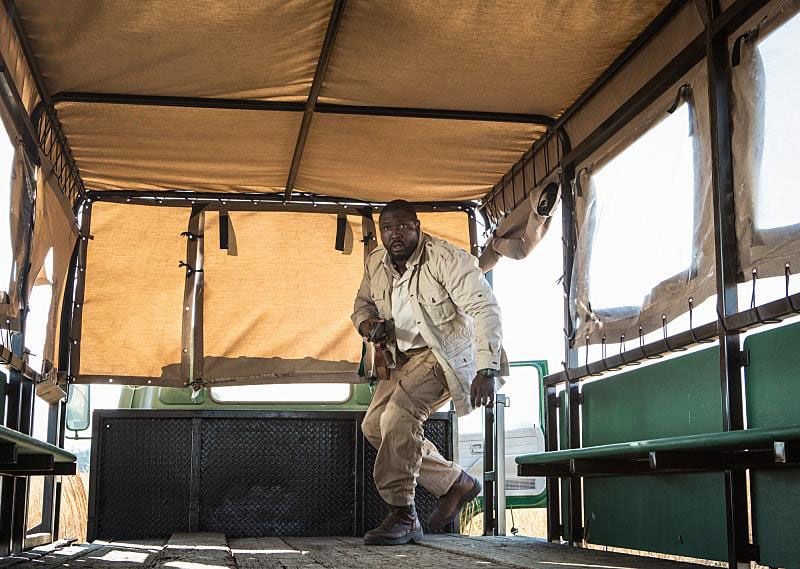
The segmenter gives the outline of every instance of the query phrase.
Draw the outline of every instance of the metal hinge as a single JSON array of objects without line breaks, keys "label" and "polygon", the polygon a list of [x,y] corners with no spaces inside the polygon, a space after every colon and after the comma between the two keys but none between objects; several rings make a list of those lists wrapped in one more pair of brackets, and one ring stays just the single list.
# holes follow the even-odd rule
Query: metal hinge
[{"label": "metal hinge", "polygon": [[750,561],[755,561],[756,563],[760,563],[760,549],[758,544],[754,543],[750,544],[747,544],[744,549],[745,560]]},{"label": "metal hinge", "polygon": [[750,354],[749,350],[745,350],[737,353],[735,359],[736,364],[740,367],[749,367],[750,363]]}]

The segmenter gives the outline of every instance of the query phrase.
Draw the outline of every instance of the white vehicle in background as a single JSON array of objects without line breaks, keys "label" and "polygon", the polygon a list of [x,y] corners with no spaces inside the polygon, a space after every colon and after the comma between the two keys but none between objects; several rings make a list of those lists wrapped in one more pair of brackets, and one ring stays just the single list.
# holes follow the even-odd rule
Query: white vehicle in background
[{"label": "white vehicle in background", "polygon": [[[511,373],[503,387],[499,391],[507,396],[508,404],[505,410],[505,482],[506,496],[513,499],[531,498],[522,502],[528,505],[538,502],[538,498],[543,498],[546,487],[545,477],[518,477],[515,457],[545,451],[545,440],[541,426],[540,413],[531,410],[540,409],[541,393],[541,378],[546,369],[542,362],[522,362],[512,364]],[[474,477],[481,479],[483,475],[484,440],[482,419],[484,414],[478,409],[468,416],[459,419],[458,430],[458,460],[460,465]]]}]

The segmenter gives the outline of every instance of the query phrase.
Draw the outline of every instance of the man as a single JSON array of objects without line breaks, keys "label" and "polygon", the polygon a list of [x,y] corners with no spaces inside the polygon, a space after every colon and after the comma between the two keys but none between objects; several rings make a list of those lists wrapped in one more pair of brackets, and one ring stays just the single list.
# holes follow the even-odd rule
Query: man
[{"label": "man", "polygon": [[428,523],[429,529],[438,530],[454,520],[463,506],[477,496],[481,488],[480,483],[453,463],[444,459],[433,444],[424,438],[423,423],[432,412],[452,397],[458,416],[466,415],[476,406],[493,404],[496,375],[507,371],[507,363],[501,359],[501,324],[499,307],[473,256],[447,242],[422,233],[415,210],[408,202],[398,200],[388,203],[380,214],[378,227],[383,245],[372,252],[366,261],[364,277],[354,303],[353,322],[363,337],[385,344],[389,378],[379,382],[362,425],[363,434],[378,451],[374,471],[375,484],[381,496],[390,507],[390,513],[378,527],[366,533],[365,544],[394,545],[421,539],[422,531],[414,505],[416,480],[440,500]]}]

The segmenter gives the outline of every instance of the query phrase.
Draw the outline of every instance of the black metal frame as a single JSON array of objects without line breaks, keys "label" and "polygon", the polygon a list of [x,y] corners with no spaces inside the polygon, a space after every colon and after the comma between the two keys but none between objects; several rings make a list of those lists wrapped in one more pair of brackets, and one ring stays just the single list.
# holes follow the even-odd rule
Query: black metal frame
[{"label": "black metal frame", "polygon": [[335,41],[341,22],[347,0],[334,0],[333,6],[321,52],[317,64],[311,87],[304,110],[303,118],[296,143],[292,161],[285,188],[284,197],[285,201],[290,201],[299,169],[300,163],[318,99],[333,49]]},{"label": "black metal frame", "polygon": [[[68,367],[66,368],[69,382],[73,382],[80,369],[82,318],[85,293],[86,276],[88,249],[91,238],[91,225],[92,201],[88,200],[82,204],[81,215],[80,233],[74,254],[75,265],[73,271],[74,278],[74,290],[69,308],[67,308],[67,297],[64,301],[64,310],[69,310],[70,318],[67,328],[62,328],[61,343],[68,342]],[[68,281],[71,285],[73,281]]]},{"label": "black metal frame", "polygon": [[[733,158],[730,119],[730,63],[728,47],[728,34],[715,34],[707,23],[707,62],[709,81],[709,105],[711,121],[712,183],[714,210],[715,251],[717,290],[717,312],[720,320],[738,311],[737,282],[737,267],[738,263],[734,201]],[[723,429],[727,431],[743,429],[745,425],[742,377],[741,339],[738,333],[726,331],[721,323],[719,329],[721,396],[723,413]],[[736,567],[738,562],[749,562],[748,507],[746,472],[742,467],[725,469],[725,485],[728,551],[728,561],[731,568]],[[720,0],[707,0],[707,18],[710,23],[720,15]]]},{"label": "black metal frame", "polygon": [[[120,190],[99,191],[89,190],[88,195],[89,201],[154,206],[179,207],[191,207],[203,205],[206,211],[272,211],[318,213],[350,213],[357,216],[365,211],[377,210],[386,204],[382,202],[368,202],[349,198],[311,194],[294,194],[291,202],[285,202],[282,194],[227,193],[221,192],[197,192],[176,190],[156,191],[151,192]],[[450,212],[461,211],[467,213],[476,206],[476,202],[435,201],[433,202],[414,202],[415,209],[419,212]]]},{"label": "black metal frame", "polygon": [[205,240],[205,205],[195,205],[191,210],[187,231],[183,234],[187,240],[187,256],[184,264],[186,271],[182,317],[182,327],[181,374],[184,381],[191,386],[202,380],[204,360],[203,337],[204,244]]},{"label": "black metal frame", "polygon": [[[63,357],[65,342],[69,345],[68,370],[69,383],[79,379],[85,383],[97,382],[98,376],[80,376],[82,309],[85,293],[88,247],[92,238],[90,231],[92,206],[94,202],[120,203],[158,207],[183,207],[191,210],[188,230],[182,234],[187,240],[186,277],[182,315],[181,368],[183,384],[198,388],[202,385],[203,353],[203,287],[204,275],[202,263],[204,217],[205,211],[220,211],[301,212],[360,216],[364,221],[361,232],[365,258],[377,242],[372,214],[385,204],[355,201],[350,199],[302,194],[299,200],[286,203],[280,194],[234,194],[214,192],[189,192],[173,190],[157,192],[119,191],[90,191],[81,209],[81,231],[74,253],[70,270],[75,282],[74,293],[67,287],[62,314],[61,341]],[[416,202],[415,207],[418,212],[460,212],[466,215],[472,252],[478,251],[475,202]],[[102,381],[111,381],[128,385],[151,385],[157,378],[137,376],[116,376],[102,375]]]},{"label": "black metal frame", "polygon": [[761,326],[766,323],[779,321],[797,314],[796,306],[800,306],[800,293],[796,293],[759,306],[725,316],[717,321],[708,323],[655,341],[644,345],[639,345],[620,353],[608,356],[604,359],[589,362],[578,367],[574,366],[567,372],[559,372],[548,375],[544,380],[545,386],[556,386],[568,380],[573,382],[610,371],[615,371],[625,366],[642,360],[656,358],[698,344],[715,341],[720,335],[720,330],[727,330],[727,335],[734,335]]},{"label": "black metal frame", "polygon": [[[522,156],[482,199],[480,210],[489,224],[496,226],[503,217],[507,215],[528,198],[533,190],[559,178],[558,168],[566,151],[564,144],[566,139],[568,147],[568,137],[563,129],[555,130],[551,128],[540,138]],[[537,163],[541,163],[542,168],[537,168]]]},{"label": "black metal frame", "polygon": [[483,410],[484,426],[483,461],[483,535],[495,535],[497,527],[497,517],[496,504],[497,486],[499,482],[497,478],[495,460],[496,455],[495,444],[495,415],[493,406],[485,406]]},{"label": "black metal frame", "polygon": [[[83,92],[61,92],[52,96],[53,103],[76,103],[188,108],[195,109],[224,109],[233,110],[301,113],[306,111],[306,103],[286,101],[266,101],[247,99],[238,99],[122,94]],[[313,113],[326,114],[382,117],[393,118],[412,118],[531,124],[553,127],[557,120],[545,115],[444,109],[429,109],[425,108],[349,105],[329,103],[315,103]]]}]

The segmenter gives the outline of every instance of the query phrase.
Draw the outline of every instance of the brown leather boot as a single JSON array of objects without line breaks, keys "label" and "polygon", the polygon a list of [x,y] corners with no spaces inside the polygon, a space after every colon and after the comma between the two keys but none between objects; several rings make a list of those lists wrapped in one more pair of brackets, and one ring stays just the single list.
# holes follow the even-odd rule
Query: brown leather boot
[{"label": "brown leather boot", "polygon": [[430,531],[437,531],[454,521],[459,514],[463,506],[478,496],[481,490],[481,485],[479,481],[463,471],[450,488],[447,493],[440,497],[436,508],[429,519],[427,526]]},{"label": "brown leather boot", "polygon": [[390,512],[378,527],[367,532],[363,538],[366,545],[399,545],[422,539],[423,533],[414,504],[407,506],[390,506]]}]

